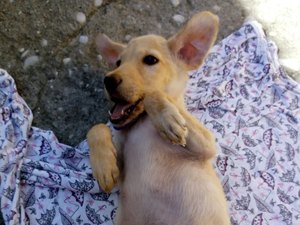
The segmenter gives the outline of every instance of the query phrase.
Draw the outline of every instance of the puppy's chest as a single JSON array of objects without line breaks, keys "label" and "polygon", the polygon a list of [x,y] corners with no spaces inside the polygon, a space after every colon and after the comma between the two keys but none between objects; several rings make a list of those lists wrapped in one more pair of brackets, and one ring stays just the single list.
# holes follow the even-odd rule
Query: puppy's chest
[{"label": "puppy's chest", "polygon": [[170,161],[171,160],[175,160],[174,156],[174,152],[179,150],[176,148],[181,148],[174,145],[163,139],[159,134],[154,126],[151,122],[147,117],[146,119],[138,124],[129,132],[123,149],[125,168],[125,173],[135,174],[137,170],[139,174],[146,173],[157,173],[161,174],[165,172],[165,168]]},{"label": "puppy's chest", "polygon": [[157,148],[161,148],[161,147],[165,146],[164,140],[161,138],[153,125],[150,120],[151,119],[146,118],[141,122],[135,125],[132,130],[128,133],[123,150],[126,161],[130,161],[132,163],[136,161],[137,160],[139,161],[146,160],[145,158],[149,157],[157,152]]}]

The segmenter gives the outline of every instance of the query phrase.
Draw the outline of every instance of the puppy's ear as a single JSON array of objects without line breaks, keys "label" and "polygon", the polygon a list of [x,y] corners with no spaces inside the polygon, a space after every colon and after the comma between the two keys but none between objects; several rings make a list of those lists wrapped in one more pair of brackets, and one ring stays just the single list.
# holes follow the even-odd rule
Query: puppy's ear
[{"label": "puppy's ear", "polygon": [[97,50],[106,61],[109,65],[111,67],[115,67],[117,60],[119,60],[120,53],[122,52],[125,47],[125,46],[119,43],[117,43],[113,41],[105,35],[100,33],[101,34],[98,34],[95,41]]},{"label": "puppy's ear", "polygon": [[198,68],[203,61],[206,55],[211,47],[214,43],[218,32],[219,20],[217,16],[209,12],[205,11],[197,14],[193,16],[183,28],[175,35],[168,40],[169,47],[172,53],[174,54],[186,64],[188,69],[192,70]]}]

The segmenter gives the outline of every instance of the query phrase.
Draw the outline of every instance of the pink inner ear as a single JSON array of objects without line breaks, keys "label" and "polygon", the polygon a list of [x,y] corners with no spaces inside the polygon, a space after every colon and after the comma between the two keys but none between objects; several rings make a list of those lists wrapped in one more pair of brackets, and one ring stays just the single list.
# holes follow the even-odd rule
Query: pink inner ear
[{"label": "pink inner ear", "polygon": [[197,53],[197,49],[193,46],[190,44],[184,44],[184,46],[180,49],[178,53],[181,59],[182,59],[188,63],[188,64],[192,63],[192,62],[194,58]]},{"label": "pink inner ear", "polygon": [[174,55],[176,55],[186,64],[189,69],[195,69],[200,66],[213,43],[215,41],[218,30],[218,17],[208,12],[202,12],[195,15],[180,32],[179,31],[176,35],[169,39],[169,46]]},{"label": "pink inner ear", "polygon": [[208,46],[206,39],[205,41],[204,38],[201,38],[197,39],[188,41],[190,42],[185,43],[183,47],[180,49],[178,53],[181,59],[182,59],[188,64],[200,64],[202,61],[208,49],[209,44]]},{"label": "pink inner ear", "polygon": [[104,47],[103,51],[102,55],[103,54],[106,59],[109,63],[109,64],[114,65],[117,60],[118,60],[119,56],[119,52],[115,49],[107,47]]},{"label": "pink inner ear", "polygon": [[120,53],[122,52],[125,47],[125,46],[119,43],[113,41],[109,39],[106,35],[102,34],[98,34],[96,38],[96,46],[98,51],[109,65],[112,67],[114,67],[116,62],[119,58]]}]

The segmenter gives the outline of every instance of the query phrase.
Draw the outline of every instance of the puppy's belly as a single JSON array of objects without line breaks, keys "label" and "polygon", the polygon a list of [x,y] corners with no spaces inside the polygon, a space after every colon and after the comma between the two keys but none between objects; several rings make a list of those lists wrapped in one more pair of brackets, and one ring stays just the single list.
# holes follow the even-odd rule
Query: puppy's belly
[{"label": "puppy's belly", "polygon": [[[124,148],[125,172],[124,182],[121,185],[121,197],[119,217],[119,221],[124,221],[118,224],[145,225],[165,225],[188,224],[192,225],[211,224],[227,224],[225,223],[219,223],[222,219],[222,214],[226,215],[226,205],[221,186],[212,167],[211,162],[202,163],[187,157],[183,152],[187,150],[169,143],[161,138],[150,121],[148,119],[138,124],[129,134]],[[218,223],[210,223],[214,220]]]}]

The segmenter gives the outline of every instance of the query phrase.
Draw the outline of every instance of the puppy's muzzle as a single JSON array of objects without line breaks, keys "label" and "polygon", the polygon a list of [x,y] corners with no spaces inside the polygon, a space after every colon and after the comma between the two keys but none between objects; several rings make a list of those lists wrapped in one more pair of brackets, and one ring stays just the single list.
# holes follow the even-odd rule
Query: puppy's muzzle
[{"label": "puppy's muzzle", "polygon": [[104,84],[107,91],[111,96],[114,96],[116,93],[116,91],[118,87],[122,82],[122,80],[118,75],[112,74],[113,75],[106,76],[104,79]]},{"label": "puppy's muzzle", "polygon": [[136,99],[129,95],[128,94],[128,90],[126,90],[126,87],[119,73],[108,73],[104,79],[104,83],[106,91],[109,96],[109,99],[115,104],[109,112],[109,118],[115,129],[121,129],[129,127],[135,123],[140,116],[144,114],[143,98],[144,99],[143,95]]}]

